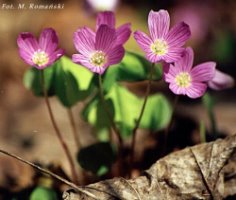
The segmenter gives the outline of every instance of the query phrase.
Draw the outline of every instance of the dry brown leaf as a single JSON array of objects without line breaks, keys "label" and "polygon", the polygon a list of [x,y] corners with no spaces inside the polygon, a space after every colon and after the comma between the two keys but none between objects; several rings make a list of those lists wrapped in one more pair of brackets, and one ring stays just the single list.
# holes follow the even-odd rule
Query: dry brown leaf
[{"label": "dry brown leaf", "polygon": [[[173,153],[159,160],[154,164],[139,177],[134,179],[126,180],[122,178],[116,178],[99,182],[87,186],[83,189],[93,194],[99,199],[106,200],[124,199],[129,200],[174,200],[213,199],[217,200],[222,199],[230,195],[236,195],[236,135],[212,142],[198,145]],[[94,199],[81,193],[75,193],[71,191],[65,191],[63,195],[64,200],[78,200],[83,199],[87,200]]]}]

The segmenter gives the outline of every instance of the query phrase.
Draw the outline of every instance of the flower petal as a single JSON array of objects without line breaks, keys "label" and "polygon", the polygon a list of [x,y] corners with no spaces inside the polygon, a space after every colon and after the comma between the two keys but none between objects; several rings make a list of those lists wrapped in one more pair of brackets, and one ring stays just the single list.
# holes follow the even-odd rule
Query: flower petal
[{"label": "flower petal", "polygon": [[99,74],[103,74],[106,68],[107,67],[98,67],[93,65],[89,62],[89,58],[83,55],[79,54],[73,54],[72,57],[73,62],[77,63],[82,65],[91,71]]},{"label": "flower petal", "polygon": [[59,59],[64,55],[65,51],[62,49],[58,49],[58,50],[53,52],[49,57],[49,61],[46,66],[48,66],[52,64],[57,60]]},{"label": "flower petal", "polygon": [[166,55],[164,55],[162,59],[166,61],[164,62],[171,63],[176,62],[180,60],[182,57],[184,53],[185,49],[186,48],[180,47],[173,47],[170,49],[168,49],[168,51]]},{"label": "flower petal", "polygon": [[46,28],[48,29],[44,29],[40,35],[39,40],[39,48],[48,54],[50,54],[54,51],[55,51],[58,45],[58,38],[56,32],[51,28]]},{"label": "flower petal", "polygon": [[207,82],[213,79],[213,78],[215,74],[215,69],[216,63],[214,62],[206,62],[201,64],[200,64],[194,67],[191,72],[192,81],[194,82],[198,81],[196,82]]},{"label": "flower petal", "polygon": [[163,65],[164,79],[167,83],[175,82],[175,78],[176,76],[179,72],[178,68],[177,68],[174,66],[170,64],[166,63]]},{"label": "flower petal", "polygon": [[21,49],[19,49],[19,53],[21,58],[28,64],[32,66],[36,65],[35,64],[32,60],[32,55],[25,51]]},{"label": "flower petal", "polygon": [[149,13],[148,20],[148,25],[151,37],[153,41],[154,41],[159,38],[164,38],[165,35],[167,35],[169,29],[170,23],[170,18],[168,12],[165,10],[161,10],[157,12],[155,12],[151,10]]},{"label": "flower petal", "polygon": [[131,34],[131,25],[132,24],[128,23],[126,24],[125,24],[116,29],[117,39],[117,44],[119,45],[123,45],[129,38]]},{"label": "flower petal", "polygon": [[186,91],[187,96],[194,99],[203,96],[206,91],[207,87],[207,84],[203,83],[196,82],[192,82],[192,85],[189,87],[188,88]]},{"label": "flower petal", "polygon": [[122,45],[118,45],[120,46],[117,46],[110,51],[107,55],[108,59],[108,62],[104,65],[107,66],[113,65],[119,63],[120,63],[124,56],[125,52],[125,51]]},{"label": "flower petal", "polygon": [[169,48],[176,47],[182,47],[189,38],[190,38],[191,34],[189,26],[183,22],[180,23],[176,25],[172,28],[171,29],[168,33],[165,39],[167,39],[166,40],[168,44]]},{"label": "flower petal", "polygon": [[91,64],[89,61],[89,58],[84,55],[80,54],[73,54],[72,57],[72,61],[78,64],[80,64],[84,66],[89,69],[90,69],[94,66],[92,65]]},{"label": "flower petal", "polygon": [[106,53],[108,53],[112,47],[116,44],[116,38],[117,40],[116,33],[116,32],[114,28],[110,28],[109,26],[105,25],[101,25],[98,30],[96,34],[96,38],[95,47],[96,50],[100,50]]},{"label": "flower petal", "polygon": [[192,48],[189,47],[187,48],[186,49],[183,54],[184,54],[180,60],[175,63],[175,66],[185,72],[190,72],[193,66],[194,53],[192,49]]},{"label": "flower petal", "polygon": [[152,40],[149,37],[149,36],[144,33],[140,31],[135,31],[134,33],[134,37],[139,46],[143,49],[145,53],[151,52],[151,50],[150,45],[152,44]]},{"label": "flower petal", "polygon": [[150,62],[154,63],[159,61],[163,59],[162,58],[158,56],[151,51],[150,45],[152,44],[152,40],[144,33],[140,31],[136,31],[135,33],[134,31],[134,37],[136,41],[142,50],[146,53],[146,57]]},{"label": "flower petal", "polygon": [[111,28],[115,28],[115,17],[113,12],[109,11],[104,11],[106,12],[101,12],[97,15],[96,22],[96,32],[99,29],[100,25],[104,24],[110,26]]},{"label": "flower petal", "polygon": [[169,88],[174,94],[179,95],[186,95],[187,91],[187,88],[180,87],[176,84],[173,82],[171,82],[169,86]]},{"label": "flower petal", "polygon": [[30,33],[27,32],[19,34],[18,38],[17,39],[17,43],[20,50],[20,51],[24,51],[26,53],[24,54],[33,55],[35,51],[37,51],[39,47],[38,48],[38,44],[36,38]]},{"label": "flower petal", "polygon": [[74,33],[74,39],[73,37],[75,47],[79,53],[84,54],[82,55],[87,55],[87,56],[91,54],[95,49],[95,33],[90,29],[86,27],[79,29]]},{"label": "flower petal", "polygon": [[233,77],[218,70],[217,71],[216,69],[215,74],[212,80],[208,82],[208,86],[212,89],[217,90],[221,90],[233,87],[234,85],[234,81]]}]

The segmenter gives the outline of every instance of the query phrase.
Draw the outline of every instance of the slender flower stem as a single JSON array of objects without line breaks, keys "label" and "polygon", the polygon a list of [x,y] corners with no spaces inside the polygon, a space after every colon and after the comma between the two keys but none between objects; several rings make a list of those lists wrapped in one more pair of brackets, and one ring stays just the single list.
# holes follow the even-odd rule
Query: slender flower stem
[{"label": "slender flower stem", "polygon": [[119,150],[121,151],[123,148],[123,140],[117,127],[113,119],[112,114],[111,114],[109,109],[108,109],[106,104],[105,101],[102,85],[102,78],[100,74],[99,75],[99,91],[101,99],[105,112],[106,112],[111,124],[112,128],[116,135],[118,139],[119,145]]},{"label": "slender flower stem", "polygon": [[42,69],[40,74],[42,87],[45,99],[45,102],[47,106],[49,114],[53,127],[58,138],[63,149],[65,153],[67,158],[70,165],[72,175],[73,179],[73,180],[76,184],[78,183],[78,179],[77,175],[73,161],[73,160],[68,147],[64,140],[60,131],[56,123],[52,110],[48,97],[48,96],[44,81],[44,72]]},{"label": "slender flower stem", "polygon": [[77,149],[78,152],[81,146],[81,144],[80,139],[78,135],[78,131],[76,126],[74,118],[73,113],[71,108],[69,108],[67,109],[70,122],[72,128],[73,134]]},{"label": "slender flower stem", "polygon": [[137,130],[139,127],[142,117],[144,113],[148,98],[148,97],[150,93],[152,81],[152,77],[154,72],[155,63],[154,62],[151,66],[150,71],[148,82],[144,99],[143,104],[141,108],[140,113],[132,132],[131,150],[130,165],[132,167],[134,159],[135,145]]},{"label": "slender flower stem", "polygon": [[166,129],[165,128],[164,137],[164,143],[162,155],[164,156],[166,153],[168,142],[167,143],[168,139],[169,132],[173,123],[174,118],[174,114],[176,110],[177,105],[179,100],[179,95],[176,95],[174,101],[173,106],[173,110],[172,112],[170,121]]},{"label": "slender flower stem", "polygon": [[54,178],[64,183],[78,191],[85,194],[94,199],[99,199],[96,196],[89,192],[83,189],[83,187],[80,187],[73,183],[54,173],[33,163],[26,160],[14,154],[8,152],[2,149],[0,149],[0,153],[1,153],[8,156],[13,158],[32,167],[36,169],[45,174],[49,175]]},{"label": "slender flower stem", "polygon": [[215,139],[216,141],[218,134],[217,127],[216,118],[215,117],[213,107],[211,110],[210,108],[208,112],[209,112],[210,123],[211,125],[211,131],[213,134],[214,141]]}]

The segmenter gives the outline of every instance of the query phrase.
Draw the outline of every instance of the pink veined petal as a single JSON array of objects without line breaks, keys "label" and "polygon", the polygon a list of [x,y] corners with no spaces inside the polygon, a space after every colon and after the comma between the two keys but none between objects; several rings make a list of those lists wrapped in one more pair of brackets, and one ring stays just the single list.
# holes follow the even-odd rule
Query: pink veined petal
[{"label": "pink veined petal", "polygon": [[80,54],[73,54],[72,57],[72,61],[75,63],[80,64],[84,66],[89,69],[90,69],[94,66],[89,62],[89,58],[87,56]]},{"label": "pink veined petal", "polygon": [[135,31],[134,33],[134,37],[136,41],[141,48],[142,49],[147,53],[152,51],[151,50],[150,46],[152,43],[152,41],[149,36],[144,33],[140,31]]},{"label": "pink veined petal", "polygon": [[178,73],[178,68],[176,71],[176,67],[170,64],[166,63],[163,65],[164,79],[167,83],[170,83],[175,81],[175,78]]},{"label": "pink veined petal", "polygon": [[19,48],[19,53],[21,58],[28,64],[32,66],[34,66],[35,65],[33,61],[32,60],[32,55],[27,52],[20,49]]},{"label": "pink veined petal", "polygon": [[167,74],[165,75],[169,78],[165,80],[168,82],[175,82],[175,79],[178,74],[182,72],[183,71],[179,68],[171,64],[170,65],[169,70]]},{"label": "pink veined petal", "polygon": [[155,12],[151,10],[149,13],[148,20],[148,25],[151,37],[153,41],[154,41],[159,38],[164,38],[164,36],[168,34],[170,23],[170,18],[168,12],[165,10],[161,10],[157,12]]},{"label": "pink veined petal", "polygon": [[110,50],[116,43],[116,38],[117,40],[116,33],[115,29],[108,27],[110,26],[105,25],[101,25],[98,30],[96,34],[96,38],[95,47],[96,50],[100,50],[106,53],[108,53]]},{"label": "pink veined petal", "polygon": [[103,74],[105,71],[107,67],[101,67],[95,66],[89,70],[91,70],[91,71],[99,74]]},{"label": "pink veined petal", "polygon": [[79,54],[73,54],[72,57],[72,61],[78,64],[80,64],[85,67],[91,71],[99,74],[103,74],[106,68],[107,67],[98,67],[93,65],[89,62],[89,58],[83,55]]},{"label": "pink veined petal", "polygon": [[74,34],[74,39],[73,37],[75,47],[78,52],[84,55],[90,55],[95,49],[95,33],[90,29],[86,27],[85,27],[77,30]]},{"label": "pink veined petal", "polygon": [[180,47],[171,47],[173,48],[169,48],[167,54],[165,55],[163,55],[163,60],[168,63],[178,62],[182,57],[184,53],[185,49],[186,48]]},{"label": "pink veined petal", "polygon": [[186,72],[190,72],[193,66],[194,53],[192,49],[193,48],[188,47],[184,52],[182,58],[178,60],[175,64],[175,66],[179,68],[183,71]]},{"label": "pink veined petal", "polygon": [[174,94],[179,95],[186,95],[187,91],[187,89],[185,88],[180,87],[173,82],[171,82],[169,86],[169,88]]},{"label": "pink veined petal", "polygon": [[217,71],[216,69],[215,74],[212,80],[208,82],[208,86],[212,89],[217,90],[221,90],[231,88],[234,86],[234,81],[233,77],[218,70]]},{"label": "pink veined petal", "polygon": [[24,51],[26,55],[27,54],[32,56],[33,55],[35,51],[37,51],[39,47],[38,44],[37,40],[36,39],[31,33],[26,32],[24,33],[19,34],[18,39],[17,37],[17,42],[19,49],[19,51]]},{"label": "pink veined petal", "polygon": [[48,66],[52,64],[57,60],[59,59],[64,55],[65,51],[63,49],[59,49],[55,51],[50,55],[49,56],[49,62],[45,65]]},{"label": "pink veined petal", "polygon": [[196,82],[192,82],[192,85],[191,86],[187,88],[186,92],[187,96],[194,99],[203,96],[206,91],[207,87],[207,84],[203,83]]},{"label": "pink veined petal", "polygon": [[110,26],[111,28],[115,28],[115,17],[113,12],[109,11],[104,11],[106,12],[101,12],[97,15],[96,22],[96,31],[98,30],[100,25],[104,24]]},{"label": "pink veined petal", "polygon": [[58,45],[58,38],[56,32],[51,28],[46,28],[48,29],[44,29],[40,35],[39,40],[39,48],[44,51],[48,54],[50,54],[54,51],[55,51]]},{"label": "pink veined petal", "polygon": [[206,62],[201,64],[200,64],[194,67],[191,72],[192,81],[197,82],[207,82],[213,79],[213,78],[215,74],[215,69],[216,63],[214,62]]},{"label": "pink veined petal", "polygon": [[128,23],[126,24],[125,24],[116,29],[117,40],[117,44],[119,45],[123,45],[129,38],[131,34],[131,25],[132,24]]},{"label": "pink veined petal", "polygon": [[105,67],[116,64],[120,63],[124,56],[125,52],[124,47],[123,49],[122,45],[118,45],[120,46],[116,46],[112,49],[111,50],[107,55],[108,61],[105,65]]},{"label": "pink veined petal", "polygon": [[151,52],[146,53],[146,57],[151,63],[155,63],[160,62],[164,60],[163,57],[164,56],[159,56],[150,51]]},{"label": "pink veined petal", "polygon": [[189,26],[183,22],[180,23],[176,25],[172,28],[170,30],[166,36],[165,38],[169,47],[169,48],[174,47],[182,47],[189,38],[190,38],[191,34]]}]

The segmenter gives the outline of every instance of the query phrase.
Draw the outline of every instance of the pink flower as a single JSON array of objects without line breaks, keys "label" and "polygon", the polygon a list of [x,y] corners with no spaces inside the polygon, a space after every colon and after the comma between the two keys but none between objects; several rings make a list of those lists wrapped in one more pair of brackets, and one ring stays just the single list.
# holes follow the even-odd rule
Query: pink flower
[{"label": "pink flower", "polygon": [[124,55],[124,49],[122,45],[117,45],[117,36],[115,29],[111,28],[107,25],[100,25],[96,33],[96,34],[90,29],[86,27],[77,30],[74,34],[74,44],[79,54],[74,54],[72,57],[73,62],[80,64],[86,67],[93,72],[100,74],[103,74],[107,67],[111,65],[119,63],[122,59]]},{"label": "pink flower", "polygon": [[234,81],[233,77],[218,70],[216,70],[215,74],[212,80],[209,81],[208,84],[209,87],[214,90],[221,90],[233,87],[234,85]]},{"label": "pink flower", "polygon": [[216,63],[214,62],[206,62],[193,67],[193,60],[194,56],[192,48],[187,48],[182,58],[173,65],[172,64],[164,66],[164,78],[167,83],[169,83],[169,87],[172,92],[178,95],[186,95],[191,98],[197,98],[202,96],[205,92],[207,88],[207,83],[211,80],[212,80],[215,74],[215,69]]},{"label": "pink flower", "polygon": [[[104,11],[106,12],[101,12],[97,15],[96,22],[96,29],[97,31],[100,26],[100,25],[105,24],[111,27],[111,28],[115,28],[115,17],[114,13],[109,11]],[[131,32],[131,27],[130,29],[131,24],[129,23],[125,23],[127,24],[122,25],[116,29],[117,43],[122,45],[129,39]]]},{"label": "pink flower", "polygon": [[40,70],[52,64],[57,60],[64,54],[64,50],[62,49],[58,49],[57,51],[58,43],[58,38],[56,33],[52,28],[48,28],[43,30],[40,36],[38,42],[37,39],[30,33],[28,32],[20,33],[17,39],[17,43],[19,48],[19,53],[21,57],[26,63],[35,67]]},{"label": "pink flower", "polygon": [[155,63],[160,61],[164,61],[168,63],[174,62],[180,59],[184,50],[183,46],[191,34],[190,31],[189,26],[183,22],[179,23],[169,30],[170,22],[170,18],[168,12],[165,10],[161,10],[158,12],[150,11],[148,18],[148,25],[150,33],[150,37],[141,31],[137,31],[134,33],[134,37],[138,44],[143,50],[146,54],[146,57],[150,62]]}]

